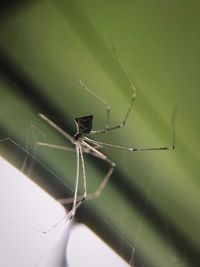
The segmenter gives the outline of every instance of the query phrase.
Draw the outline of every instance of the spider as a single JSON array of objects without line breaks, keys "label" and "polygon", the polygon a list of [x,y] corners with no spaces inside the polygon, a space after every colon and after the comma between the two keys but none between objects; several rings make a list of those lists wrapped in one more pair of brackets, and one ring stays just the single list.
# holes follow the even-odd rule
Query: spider
[{"label": "spider", "polygon": [[[82,88],[92,95],[106,107],[106,124],[105,129],[99,130],[92,130],[93,115],[89,115],[76,118],[75,119],[77,130],[76,134],[73,137],[67,133],[46,116],[43,114],[39,114],[39,116],[68,140],[75,145],[75,149],[65,147],[41,142],[36,143],[39,145],[71,151],[75,151],[76,155],[76,162],[77,166],[76,171],[76,180],[75,184],[74,197],[60,200],[61,204],[73,203],[72,209],[69,213],[68,217],[70,218],[74,217],[77,209],[82,204],[84,200],[94,198],[98,198],[101,194],[103,190],[106,186],[115,168],[116,164],[111,160],[104,154],[98,150],[100,147],[107,146],[119,149],[127,150],[131,152],[145,151],[164,150],[175,150],[175,118],[178,110],[175,110],[171,117],[172,131],[171,145],[163,147],[140,148],[126,147],[102,142],[89,138],[88,136],[96,134],[101,133],[105,134],[123,127],[125,126],[134,102],[136,95],[136,89],[123,66],[122,65],[120,60],[113,45],[112,46],[112,50],[116,57],[121,70],[125,76],[133,93],[132,94],[131,100],[126,113],[122,122],[110,128],[110,106],[104,99],[97,95],[91,90],[80,80],[79,81]],[[87,180],[86,176],[84,159],[83,154],[86,153],[91,154],[91,155],[107,162],[111,166],[100,184],[94,193],[87,193]],[[78,189],[80,166],[80,159],[82,167],[84,191],[82,195],[78,197]]]},{"label": "spider", "polygon": [[[101,194],[103,190],[106,186],[115,168],[116,164],[111,160],[104,154],[98,150],[100,147],[107,146],[119,149],[127,150],[133,152],[142,151],[165,150],[175,150],[175,117],[176,113],[174,112],[172,116],[172,140],[170,146],[161,147],[141,148],[125,147],[107,143],[97,141],[88,137],[97,133],[107,133],[125,126],[127,120],[136,96],[135,88],[132,83],[130,83],[131,87],[134,91],[127,111],[124,118],[123,122],[111,128],[109,123],[110,111],[110,107],[107,102],[102,99],[91,91],[81,80],[80,82],[81,86],[96,97],[100,101],[107,106],[106,127],[102,130],[92,130],[93,115],[89,115],[76,118],[75,119],[77,130],[76,134],[72,137],[62,129],[46,116],[42,114],[39,114],[40,117],[67,139],[73,144],[75,145],[75,149],[55,145],[41,142],[37,142],[38,145],[61,149],[70,150],[75,151],[76,155],[76,180],[75,184],[74,197],[61,200],[60,199],[60,203],[65,204],[73,202],[72,208],[68,215],[69,219],[70,218],[74,217],[77,209],[82,204],[84,200],[94,198],[98,198]],[[83,154],[86,153],[91,154],[91,155],[107,162],[111,166],[100,184],[94,193],[87,193],[87,180],[86,176],[84,159]],[[80,166],[80,159],[81,161],[84,185],[84,191],[82,195],[78,196],[78,189]]]}]

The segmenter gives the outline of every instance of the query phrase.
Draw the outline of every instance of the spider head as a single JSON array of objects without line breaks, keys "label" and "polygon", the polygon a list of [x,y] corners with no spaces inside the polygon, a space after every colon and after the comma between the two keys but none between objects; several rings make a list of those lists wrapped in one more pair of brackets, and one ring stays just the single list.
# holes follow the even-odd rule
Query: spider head
[{"label": "spider head", "polygon": [[77,140],[83,135],[85,134],[89,134],[90,133],[92,129],[92,125],[93,115],[87,115],[89,116],[78,117],[80,118],[75,118],[75,120],[77,128],[77,132],[74,138]]}]

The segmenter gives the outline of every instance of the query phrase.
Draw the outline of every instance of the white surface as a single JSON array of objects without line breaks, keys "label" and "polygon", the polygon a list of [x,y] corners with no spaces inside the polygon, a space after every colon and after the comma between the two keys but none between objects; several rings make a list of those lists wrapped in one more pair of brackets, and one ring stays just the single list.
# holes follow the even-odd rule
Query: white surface
[{"label": "white surface", "polygon": [[[63,232],[63,228],[66,227],[66,222],[58,226],[48,234],[44,234],[37,230],[47,230],[61,218],[64,216],[65,212],[62,206],[57,203],[56,201],[40,188],[26,177],[18,170],[0,157],[0,210],[1,214],[0,227],[0,266],[5,267],[20,267],[43,266],[51,267],[48,265],[44,265],[43,263],[46,256],[58,242]],[[35,230],[31,230],[30,228],[34,228]],[[59,267],[58,263],[55,267]]]},{"label": "white surface", "polygon": [[84,225],[80,224],[75,226],[71,233],[67,249],[67,260],[69,264],[69,267],[128,267],[129,265],[120,257],[105,243],[94,233],[88,228]]},{"label": "white surface", "polygon": [[34,266],[43,267],[63,267],[65,256],[70,267],[126,267],[129,265],[123,260],[107,245],[101,240],[89,229],[85,226],[80,224],[73,227],[70,237],[66,252],[66,247],[68,239],[69,229],[70,225],[64,222],[46,235],[37,230],[48,230],[65,215],[65,209],[50,196],[19,171],[2,158],[0,156],[0,210],[1,214],[0,227],[0,266],[5,267],[30,267]]}]

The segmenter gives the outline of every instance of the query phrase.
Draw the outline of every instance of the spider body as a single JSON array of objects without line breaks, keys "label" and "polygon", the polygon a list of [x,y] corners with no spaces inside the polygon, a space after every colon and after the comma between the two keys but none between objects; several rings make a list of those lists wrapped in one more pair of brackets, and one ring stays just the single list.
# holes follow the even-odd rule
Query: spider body
[{"label": "spider body", "polygon": [[[91,90],[80,80],[79,81],[82,88],[104,105],[106,108],[106,116],[105,127],[102,129],[92,130],[93,122],[93,115],[82,116],[74,119],[75,121],[77,130],[74,136],[72,136],[66,132],[45,115],[39,113],[39,116],[64,137],[74,146],[73,148],[55,144],[51,144],[43,142],[37,142],[37,145],[57,149],[74,152],[76,156],[76,175],[74,193],[73,197],[61,199],[59,199],[59,203],[66,204],[73,203],[72,209],[67,213],[67,219],[70,219],[74,217],[77,209],[78,209],[85,199],[90,199],[99,197],[106,186],[115,168],[116,164],[103,153],[99,149],[105,146],[122,150],[126,150],[132,152],[166,150],[175,150],[175,121],[177,110],[174,111],[171,118],[171,143],[169,146],[159,147],[148,147],[144,148],[132,147],[126,147],[114,144],[106,143],[89,138],[88,136],[98,134],[105,134],[124,127],[127,121],[133,106],[134,101],[136,97],[136,90],[126,71],[123,67],[113,46],[113,51],[117,58],[118,64],[127,80],[132,91],[132,96],[123,120],[119,123],[112,126],[110,124],[110,114],[111,108],[107,101],[106,101]],[[94,192],[88,193],[87,188],[87,183],[85,166],[84,159],[84,154],[89,154],[94,157],[102,160],[108,163],[109,168],[105,175]],[[79,181],[80,171],[83,178],[83,192],[80,196],[78,193]],[[45,232],[47,233],[57,226],[66,216]]]},{"label": "spider body", "polygon": [[76,128],[77,126],[77,132],[74,136],[73,138],[74,142],[75,142],[82,138],[84,134],[88,134],[90,133],[92,129],[92,125],[93,115],[87,115],[89,116],[84,116],[77,118],[75,118]]},{"label": "spider body", "polygon": [[84,134],[89,134],[91,132],[92,128],[93,115],[87,115],[89,116],[84,116],[77,118],[75,118],[75,120],[77,128],[77,133]]},{"label": "spider body", "polygon": [[[61,204],[73,203],[73,207],[69,214],[69,218],[74,217],[76,211],[85,199],[90,199],[99,197],[106,186],[115,168],[116,164],[98,149],[105,146],[133,152],[147,151],[170,150],[175,150],[175,125],[176,109],[172,116],[171,121],[172,127],[171,144],[170,146],[158,147],[137,148],[133,147],[126,147],[108,143],[106,143],[89,138],[85,135],[93,135],[99,133],[106,134],[113,131],[124,127],[128,119],[130,113],[132,109],[134,101],[136,97],[136,89],[122,65],[112,44],[113,52],[116,56],[120,69],[121,67],[122,72],[127,80],[132,91],[132,95],[131,100],[122,122],[117,124],[113,126],[110,126],[110,105],[104,99],[97,95],[91,90],[80,80],[79,81],[83,89],[93,96],[106,107],[106,124],[104,129],[98,130],[92,130],[93,115],[89,115],[76,118],[75,119],[77,130],[76,134],[72,137],[47,117],[43,114],[39,114],[42,119],[44,120],[61,134],[69,141],[75,145],[74,149],[51,144],[38,142],[38,145],[46,146],[54,148],[63,149],[70,151],[74,151],[76,154],[76,177],[74,195],[72,198],[62,199]],[[103,178],[96,190],[92,193],[87,193],[87,182],[85,168],[84,158],[83,154],[89,154],[95,157],[105,161],[109,164],[110,167],[106,174]],[[78,196],[78,187],[80,171],[80,163],[82,167],[81,170],[82,170],[84,193]]]}]

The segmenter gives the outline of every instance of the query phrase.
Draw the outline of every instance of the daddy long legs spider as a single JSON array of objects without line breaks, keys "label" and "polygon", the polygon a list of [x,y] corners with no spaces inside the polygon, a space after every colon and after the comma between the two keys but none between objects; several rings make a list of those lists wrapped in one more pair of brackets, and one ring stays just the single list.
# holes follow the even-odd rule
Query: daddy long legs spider
[{"label": "daddy long legs spider", "polygon": [[[130,151],[131,152],[151,151],[166,150],[175,150],[175,118],[178,111],[175,110],[171,118],[172,135],[171,136],[171,143],[169,146],[144,148],[128,147],[119,146],[119,145],[101,142],[87,137],[98,133],[101,134],[106,134],[110,132],[121,128],[125,126],[127,121],[135,99],[136,97],[136,89],[134,85],[130,79],[126,71],[123,67],[114,47],[112,46],[113,52],[116,56],[119,65],[123,73],[128,81],[130,87],[132,91],[132,95],[131,100],[122,122],[118,124],[111,127],[110,124],[110,112],[111,108],[107,101],[102,98],[96,94],[90,89],[80,80],[81,87],[103,104],[106,108],[106,124],[105,129],[99,130],[93,130],[92,127],[93,119],[93,115],[89,115],[76,118],[75,119],[77,130],[76,134],[73,137],[66,132],[56,124],[53,121],[43,114],[39,114],[40,117],[69,141],[74,145],[76,145],[74,149],[47,143],[41,142],[36,143],[41,146],[45,146],[59,149],[70,150],[74,151],[76,154],[76,180],[75,184],[74,197],[60,200],[61,204],[73,203],[72,209],[66,217],[71,218],[75,215],[77,209],[81,204],[84,200],[99,197],[107,184],[113,172],[116,164],[98,149],[101,147],[106,146],[113,148]],[[84,153],[88,153],[95,157],[105,161],[110,165],[108,172],[102,180],[95,192],[91,193],[87,193],[87,180],[85,168],[84,157]],[[78,195],[78,191],[80,168],[81,163],[82,168],[84,191],[82,195]]]}]

